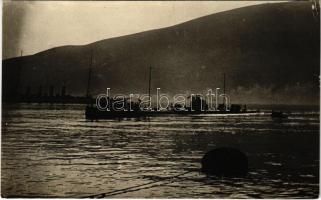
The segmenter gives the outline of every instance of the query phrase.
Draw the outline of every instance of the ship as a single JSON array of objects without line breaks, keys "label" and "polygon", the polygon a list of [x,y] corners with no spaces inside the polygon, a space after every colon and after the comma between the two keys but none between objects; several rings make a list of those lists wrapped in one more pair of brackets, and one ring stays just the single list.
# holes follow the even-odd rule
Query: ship
[{"label": "ship", "polygon": [[[222,114],[226,115],[245,114],[258,114],[261,112],[257,110],[253,111],[248,111],[246,105],[233,104],[229,105],[224,101],[220,104],[216,105],[215,108],[210,108],[205,100],[199,95],[195,95],[193,96],[189,96],[191,104],[189,107],[185,106],[173,105],[169,106],[166,110],[160,110],[157,108],[140,108],[140,102],[134,102],[127,100],[129,98],[123,99],[124,103],[124,107],[120,110],[116,109],[111,106],[114,102],[119,101],[118,99],[110,98],[109,97],[104,100],[103,104],[108,106],[104,106],[103,105],[104,109],[99,108],[96,101],[96,105],[92,101],[86,106],[85,113],[85,118],[89,120],[109,119],[136,118],[143,118],[157,116],[165,116],[174,115],[178,116],[197,115],[208,114],[213,115]],[[87,84],[87,95],[86,95],[88,99],[93,99],[90,94],[90,86],[92,70],[92,67],[90,66],[88,75],[89,73]],[[150,65],[149,72],[148,92],[150,98],[151,96],[151,88],[152,68]],[[225,73],[224,76],[224,93],[225,95]],[[92,66],[92,57],[91,55],[91,64]]]},{"label": "ship", "polygon": [[289,114],[287,113],[285,113],[281,111],[276,111],[272,110],[271,117],[274,118],[280,119],[284,119],[289,117]]},{"label": "ship", "polygon": [[95,107],[87,106],[86,109],[85,113],[86,119],[90,120],[107,119],[114,119],[135,118],[146,118],[150,117],[169,116],[190,116],[201,115],[205,114],[210,116],[213,115],[243,115],[256,114],[260,114],[260,111],[243,111],[245,110],[237,111],[230,110],[222,111],[214,111],[210,110],[204,111],[199,111],[183,110],[179,111],[173,110],[163,111],[151,110],[129,111],[130,110],[124,111],[102,111],[98,109]]}]

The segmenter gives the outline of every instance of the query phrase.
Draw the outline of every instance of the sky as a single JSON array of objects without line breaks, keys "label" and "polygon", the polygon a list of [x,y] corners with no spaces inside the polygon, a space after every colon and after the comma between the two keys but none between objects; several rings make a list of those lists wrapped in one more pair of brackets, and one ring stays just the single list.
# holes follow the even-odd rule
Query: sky
[{"label": "sky", "polygon": [[68,45],[83,45],[104,39],[126,35],[153,29],[163,28],[184,22],[207,15],[246,6],[271,2],[267,1],[132,1],[128,2],[120,1],[22,1],[12,1],[4,0],[3,7],[3,59],[20,56],[22,51],[22,55],[31,55],[44,50],[59,46]]}]

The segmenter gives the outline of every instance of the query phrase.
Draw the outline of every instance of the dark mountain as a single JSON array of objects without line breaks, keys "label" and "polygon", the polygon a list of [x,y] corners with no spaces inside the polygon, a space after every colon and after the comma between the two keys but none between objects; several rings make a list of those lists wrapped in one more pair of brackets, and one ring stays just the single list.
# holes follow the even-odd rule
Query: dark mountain
[{"label": "dark mountain", "polygon": [[92,53],[93,59],[91,90],[93,94],[104,93],[107,87],[111,88],[113,93],[148,93],[148,85],[149,67],[152,66],[152,89],[155,94],[157,86],[165,93],[183,93],[187,91],[200,92],[210,88],[222,87],[223,72],[227,78],[227,90],[233,102],[268,103],[291,103],[314,104],[319,102],[320,25],[320,21],[313,17],[310,2],[291,2],[287,3],[265,4],[241,8],[224,12],[213,14],[171,27],[139,33],[131,35],[108,39],[81,46],[66,46],[50,49],[31,56],[3,60],[3,96],[4,100],[8,99],[18,93],[23,93],[29,85],[34,94],[40,85],[47,90],[51,84],[57,89],[63,85],[67,85],[67,93],[75,95],[84,95],[86,91],[88,75]]}]

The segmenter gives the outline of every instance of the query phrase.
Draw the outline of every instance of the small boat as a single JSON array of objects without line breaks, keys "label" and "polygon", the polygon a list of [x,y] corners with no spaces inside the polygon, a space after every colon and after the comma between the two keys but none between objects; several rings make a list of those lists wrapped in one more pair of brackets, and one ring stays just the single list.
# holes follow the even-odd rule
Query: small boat
[{"label": "small boat", "polygon": [[272,109],[271,117],[274,118],[288,118],[289,115],[285,113],[284,113],[281,111],[273,111]]}]

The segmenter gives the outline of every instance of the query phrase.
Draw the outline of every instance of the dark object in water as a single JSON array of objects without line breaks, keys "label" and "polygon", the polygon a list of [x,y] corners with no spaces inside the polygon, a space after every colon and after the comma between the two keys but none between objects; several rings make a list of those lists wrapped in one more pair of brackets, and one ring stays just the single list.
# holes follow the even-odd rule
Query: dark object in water
[{"label": "dark object in water", "polygon": [[271,116],[273,118],[288,118],[288,114],[284,113],[281,111],[272,111]]},{"label": "dark object in water", "polygon": [[202,159],[201,164],[202,162],[202,172],[207,173],[205,174],[212,175],[230,177],[243,177],[247,175],[248,171],[248,160],[246,155],[240,151],[234,148],[222,147],[223,148],[218,148],[210,151],[206,153]]},{"label": "dark object in water", "polygon": [[238,112],[234,111],[191,111],[189,110],[185,111],[186,110],[180,111],[171,110],[165,111],[151,111],[145,110],[129,111],[112,111],[114,110],[109,111],[103,110],[105,111],[100,111],[97,107],[91,106],[87,106],[85,111],[85,115],[86,119],[92,120],[105,119],[112,119],[119,118],[117,119],[126,118],[141,118],[153,116],[162,116],[171,115],[182,116],[200,114],[259,114],[259,112],[255,111],[242,111]]}]

